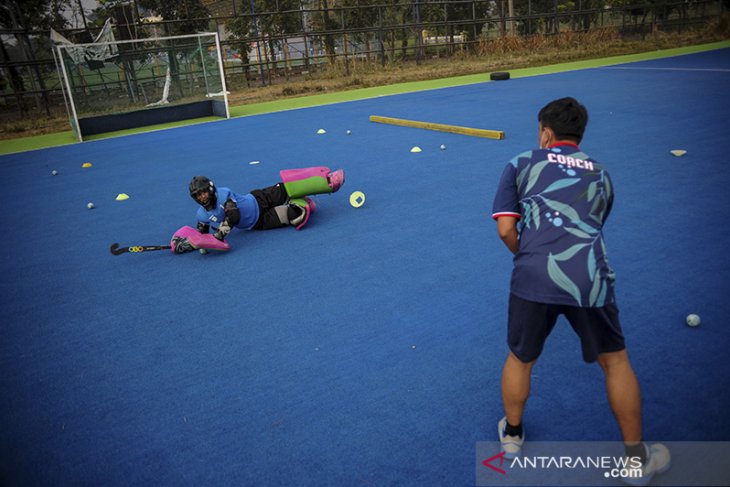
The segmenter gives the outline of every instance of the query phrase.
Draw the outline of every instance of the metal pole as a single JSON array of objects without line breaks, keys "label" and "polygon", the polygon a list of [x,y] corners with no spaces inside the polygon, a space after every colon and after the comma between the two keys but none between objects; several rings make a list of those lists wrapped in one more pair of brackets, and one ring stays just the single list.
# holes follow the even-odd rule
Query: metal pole
[{"label": "metal pole", "polygon": [[307,30],[308,32],[306,13],[303,9],[302,1],[300,0],[299,6],[300,6],[299,10],[301,17],[302,28],[303,32],[304,52],[304,57],[306,69],[309,70],[309,65],[310,61],[309,56],[309,47],[307,39]]},{"label": "metal pole", "polygon": [[[199,36],[198,41],[199,49],[201,60],[205,86],[206,88],[206,94],[209,95],[210,93],[210,88],[208,83],[206,66],[205,65],[205,56],[203,52],[203,48],[201,39]],[[219,48],[218,44],[216,41],[217,48]],[[217,35],[216,40],[217,42]]]},{"label": "metal pole", "polygon": [[225,73],[223,65],[223,56],[220,45],[219,36],[216,31],[215,36],[216,47],[219,60],[219,70],[221,79],[221,83],[224,100],[225,107],[226,111],[226,119],[230,118],[228,95],[225,77]]},{"label": "metal pole", "polygon": [[514,5],[513,0],[508,0],[508,14],[510,18],[509,25],[509,31],[511,35],[514,35],[515,31],[513,17],[514,19]]},{"label": "metal pole", "polygon": [[58,57],[56,48],[52,46],[51,51],[52,52],[57,74],[61,83],[61,90],[64,101],[65,107],[67,112],[67,116],[72,117],[71,109],[69,105],[69,102],[64,84],[64,75],[61,70]]},{"label": "metal pole", "polygon": [[82,142],[83,140],[74,101],[73,96],[67,74],[66,66],[61,51],[61,46],[56,47],[61,64],[64,80],[69,97],[71,112],[73,119],[73,129],[79,142]]},{"label": "metal pole", "polygon": [[378,6],[379,24],[378,34],[379,40],[380,49],[381,65],[385,67],[385,50],[383,38],[383,23],[382,6]]},{"label": "metal pole", "polygon": [[257,58],[259,65],[259,70],[260,72],[262,85],[266,85],[261,56],[260,40],[259,35],[257,20],[255,12],[254,0],[250,0],[250,6],[255,35],[256,39],[257,53]]},{"label": "metal pole", "polygon": [[423,49],[422,34],[420,18],[420,5],[419,0],[416,0],[415,7],[415,20],[417,32],[417,63],[419,66],[422,62]]}]

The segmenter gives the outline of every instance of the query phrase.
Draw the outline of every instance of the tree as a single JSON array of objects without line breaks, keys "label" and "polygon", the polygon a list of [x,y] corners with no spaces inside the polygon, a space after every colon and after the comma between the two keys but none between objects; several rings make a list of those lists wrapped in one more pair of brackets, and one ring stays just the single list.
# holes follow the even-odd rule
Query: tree
[{"label": "tree", "polygon": [[[254,0],[256,12],[262,12],[257,18],[261,36],[267,40],[268,47],[267,54],[267,62],[272,62],[274,72],[277,72],[277,51],[281,50],[288,65],[289,58],[289,49],[287,37],[301,30],[300,5],[298,0]],[[288,70],[284,71],[288,78]]]},{"label": "tree", "polygon": [[247,86],[250,86],[249,81],[249,53],[251,49],[251,44],[249,40],[252,36],[253,24],[250,14],[241,14],[249,9],[244,10],[243,0],[238,10],[238,15],[234,17],[227,19],[225,26],[228,31],[234,35],[239,42],[232,46],[237,50],[243,67]]},{"label": "tree", "polygon": [[63,13],[65,9],[70,8],[72,0],[0,0],[0,26],[7,29],[46,30],[53,28],[57,30],[62,30],[69,24]]},{"label": "tree", "polygon": [[[348,7],[357,7],[346,10],[345,15],[345,21],[347,28],[362,29],[354,33],[352,37],[355,42],[365,44],[365,50],[367,58],[370,58],[373,50],[370,35],[366,30],[376,26],[380,27],[381,7],[379,7],[381,0],[344,0],[343,6]],[[378,28],[378,49],[382,56],[382,30]]]},{"label": "tree", "polygon": [[[164,22],[165,36],[192,34],[208,30],[210,13],[207,7],[202,4],[201,0],[132,0],[98,0],[98,7],[92,11],[97,20],[99,26],[108,18],[115,18],[118,27],[123,24],[127,25],[131,24],[129,31],[134,31],[133,27],[139,20],[140,15],[145,14],[160,16]],[[136,32],[126,37],[133,38],[139,38]],[[124,34],[119,36],[125,38]]]},{"label": "tree", "polygon": [[326,54],[330,64],[334,64],[336,59],[336,40],[335,36],[332,32],[340,29],[340,20],[337,15],[336,6],[337,0],[319,0],[320,11],[313,15],[311,19],[311,23],[314,30],[325,32],[324,37],[324,45]]},{"label": "tree", "polygon": [[[517,17],[530,15],[532,16],[539,15],[539,18],[520,23],[518,27],[518,31],[523,34],[543,33],[548,34],[558,33],[560,30],[560,22],[559,14],[565,12],[574,11],[576,4],[575,0],[536,0],[515,2],[515,14]],[[589,1],[582,0],[587,6]]]},{"label": "tree", "polygon": [[164,21],[169,22],[165,24],[166,34],[170,36],[175,35],[191,34],[208,30],[210,13],[207,7],[202,4],[200,0],[177,0],[173,1],[165,0],[137,0],[138,7],[152,11],[162,17]]},{"label": "tree", "polygon": [[[0,0],[0,27],[14,31],[15,42],[25,57],[19,61],[35,61],[37,49],[48,49],[50,42],[47,38],[42,39],[34,45],[31,41],[28,31],[56,29],[61,30],[68,24],[62,13],[70,4],[70,0]],[[26,91],[24,79],[13,64],[8,64],[7,68],[11,84],[16,95],[21,116],[25,116],[25,108],[21,94]],[[32,63],[32,75],[27,78],[32,82],[37,81],[42,93],[42,108],[50,115],[48,96],[43,76],[37,63]],[[4,41],[0,38],[0,53],[3,62],[9,63],[13,61],[10,57]],[[40,99],[35,97],[40,109]]]}]

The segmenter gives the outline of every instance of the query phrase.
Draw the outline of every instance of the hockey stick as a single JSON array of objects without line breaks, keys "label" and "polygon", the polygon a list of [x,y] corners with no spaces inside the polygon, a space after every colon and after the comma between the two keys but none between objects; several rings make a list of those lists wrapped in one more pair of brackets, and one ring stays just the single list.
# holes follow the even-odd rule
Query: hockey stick
[{"label": "hockey stick", "polygon": [[170,245],[164,245],[142,246],[131,246],[119,248],[119,243],[115,243],[110,246],[110,250],[113,255],[120,255],[124,253],[138,253],[150,251],[164,250],[168,250],[172,248]]}]

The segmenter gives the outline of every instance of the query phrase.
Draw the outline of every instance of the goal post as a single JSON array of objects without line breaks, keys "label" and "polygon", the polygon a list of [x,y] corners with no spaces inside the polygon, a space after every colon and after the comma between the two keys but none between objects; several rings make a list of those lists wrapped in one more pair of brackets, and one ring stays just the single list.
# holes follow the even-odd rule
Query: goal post
[{"label": "goal post", "polygon": [[82,142],[86,136],[140,127],[206,117],[230,118],[223,62],[218,33],[199,33],[186,35],[76,44],[64,40],[55,44],[54,54],[58,67],[70,122],[76,138]]}]

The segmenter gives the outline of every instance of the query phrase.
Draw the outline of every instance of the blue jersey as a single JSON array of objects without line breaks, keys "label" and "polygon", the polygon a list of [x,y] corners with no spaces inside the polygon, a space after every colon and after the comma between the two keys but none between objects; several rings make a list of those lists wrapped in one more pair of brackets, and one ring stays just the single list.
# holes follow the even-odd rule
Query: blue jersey
[{"label": "blue jersey", "polygon": [[493,218],[512,216],[518,218],[519,250],[515,256],[510,291],[520,298],[536,302],[586,307],[599,307],[615,302],[613,285],[615,276],[608,263],[602,229],[612,207],[613,197],[612,183],[607,172],[595,161],[572,144],[558,144],[550,148],[525,152],[513,158],[503,172],[493,204]]},{"label": "blue jersey", "polygon": [[231,199],[236,203],[240,213],[240,222],[234,227],[249,230],[257,223],[259,216],[259,207],[255,197],[251,194],[239,195],[235,193],[228,188],[220,187],[216,189],[217,206],[212,210],[208,211],[201,206],[197,212],[197,221],[208,224],[216,231],[225,218],[224,205],[227,200]]}]

